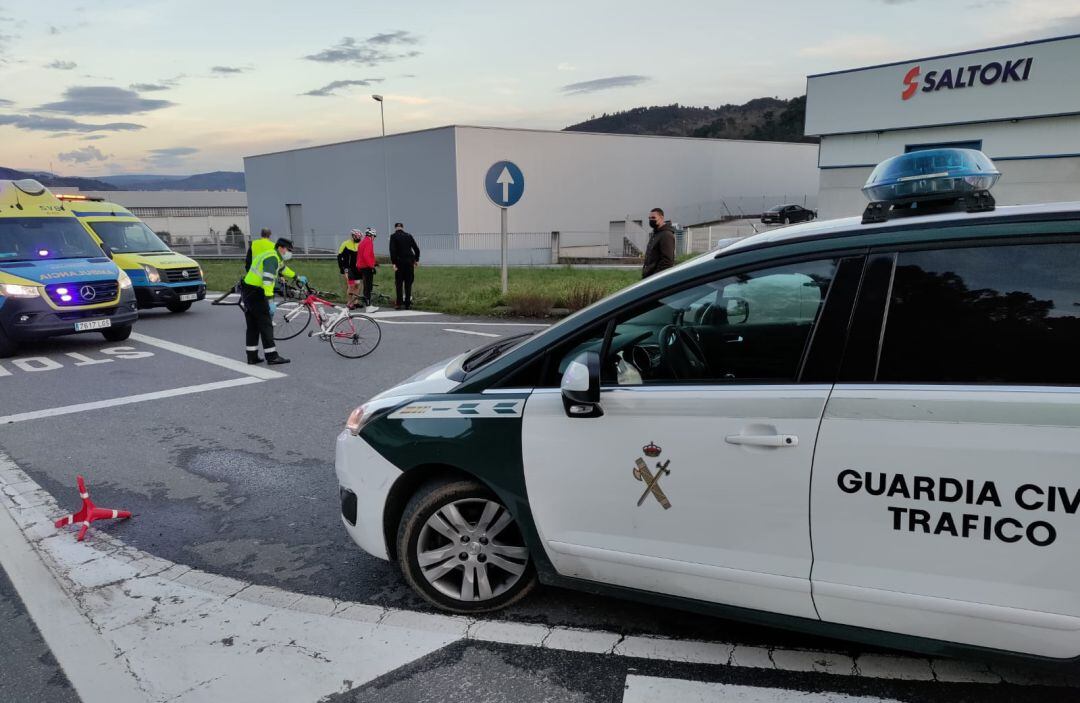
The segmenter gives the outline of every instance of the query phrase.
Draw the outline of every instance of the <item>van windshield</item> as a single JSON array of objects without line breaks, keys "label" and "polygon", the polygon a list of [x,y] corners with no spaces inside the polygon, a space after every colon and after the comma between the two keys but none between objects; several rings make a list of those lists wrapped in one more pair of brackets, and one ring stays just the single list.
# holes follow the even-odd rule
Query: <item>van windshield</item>
[{"label": "van windshield", "polygon": [[115,253],[140,253],[170,251],[167,245],[148,227],[143,222],[117,221],[111,222],[91,222],[90,226],[102,241]]},{"label": "van windshield", "polygon": [[0,218],[0,265],[7,262],[103,257],[104,252],[75,218]]}]

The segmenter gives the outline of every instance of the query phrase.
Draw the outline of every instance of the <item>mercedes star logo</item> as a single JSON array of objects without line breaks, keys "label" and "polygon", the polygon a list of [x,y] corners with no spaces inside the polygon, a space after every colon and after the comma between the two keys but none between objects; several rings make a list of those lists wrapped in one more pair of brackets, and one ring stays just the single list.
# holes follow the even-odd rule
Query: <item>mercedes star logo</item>
[{"label": "mercedes star logo", "polygon": [[81,287],[79,291],[80,297],[84,300],[92,300],[96,297],[96,292],[93,286],[87,285]]},{"label": "mercedes star logo", "polygon": [[182,275],[183,278],[186,279],[190,278],[190,272],[187,270],[183,270]]}]

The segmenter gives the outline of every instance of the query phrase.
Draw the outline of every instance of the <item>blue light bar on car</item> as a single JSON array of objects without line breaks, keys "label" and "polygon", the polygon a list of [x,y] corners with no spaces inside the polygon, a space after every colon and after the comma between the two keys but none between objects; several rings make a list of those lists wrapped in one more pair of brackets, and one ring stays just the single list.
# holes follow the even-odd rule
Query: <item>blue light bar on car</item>
[{"label": "blue light bar on car", "polygon": [[998,180],[1000,173],[990,159],[980,151],[970,149],[943,148],[911,152],[885,160],[874,169],[861,191],[873,202],[884,202],[930,200],[949,198],[959,198],[977,191],[988,191]]}]

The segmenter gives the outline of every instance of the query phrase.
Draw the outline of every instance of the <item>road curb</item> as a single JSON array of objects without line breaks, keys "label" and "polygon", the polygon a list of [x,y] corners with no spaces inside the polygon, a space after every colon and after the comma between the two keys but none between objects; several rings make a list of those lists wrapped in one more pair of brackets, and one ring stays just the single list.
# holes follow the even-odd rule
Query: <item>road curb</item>
[{"label": "road curb", "polygon": [[[346,642],[305,650],[300,660],[285,657],[279,666],[327,664],[354,640],[377,640],[384,644],[380,651],[363,650],[368,670],[381,672],[404,658],[423,655],[459,640],[472,640],[641,659],[813,673],[870,679],[921,680],[945,683],[1080,686],[1080,677],[959,661],[897,655],[850,655],[841,653],[620,634],[615,632],[512,622],[397,609],[292,592],[204,572],[145,553],[104,532],[92,529],[86,542],[76,543],[73,534],[52,527],[52,520],[65,512],[50,495],[0,452],[0,499],[24,538],[84,618],[106,639],[113,638],[113,648],[132,671],[154,670],[156,653],[133,650],[116,643],[116,632],[153,642],[161,628],[172,628],[190,639],[191,652],[216,644],[210,625],[191,633],[192,620],[228,623],[236,630],[246,615],[255,619],[237,638],[249,637],[250,650],[236,651],[231,633],[220,638],[243,665],[268,648],[285,646],[317,631],[346,627]],[[139,681],[153,700],[171,697],[194,700],[209,693],[192,676],[170,685],[157,681],[149,688],[145,679]],[[251,682],[230,682],[228,670],[205,686],[217,685],[219,694],[234,683],[251,695]],[[276,623],[272,636],[250,629],[270,620]],[[253,671],[239,665],[232,674],[237,680]],[[364,683],[364,676],[346,677],[352,687]],[[311,695],[333,693],[312,687]],[[77,677],[68,672],[81,694]],[[58,656],[67,671],[69,661]]]}]

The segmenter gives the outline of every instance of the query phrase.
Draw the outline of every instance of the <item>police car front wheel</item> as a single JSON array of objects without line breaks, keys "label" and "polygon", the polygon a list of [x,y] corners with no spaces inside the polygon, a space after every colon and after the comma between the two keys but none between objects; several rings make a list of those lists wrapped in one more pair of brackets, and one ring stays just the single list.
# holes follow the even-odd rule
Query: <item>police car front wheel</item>
[{"label": "police car front wheel", "polygon": [[428,601],[443,609],[458,612],[482,612],[502,608],[524,597],[536,583],[536,574],[520,529],[511,513],[483,486],[470,480],[426,484],[413,497],[407,505],[400,523],[397,540],[399,562],[409,585]]}]

